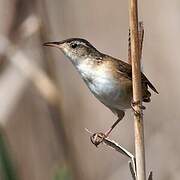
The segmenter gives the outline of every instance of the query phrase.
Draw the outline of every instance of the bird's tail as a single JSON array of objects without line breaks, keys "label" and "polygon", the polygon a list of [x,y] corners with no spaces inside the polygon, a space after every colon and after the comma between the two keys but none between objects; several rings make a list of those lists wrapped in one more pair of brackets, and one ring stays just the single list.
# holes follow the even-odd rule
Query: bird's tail
[{"label": "bird's tail", "polygon": [[142,98],[143,102],[150,102],[151,100],[150,96],[151,98],[151,94],[148,90],[148,86],[146,84],[145,87],[143,89],[142,96],[143,94]]}]

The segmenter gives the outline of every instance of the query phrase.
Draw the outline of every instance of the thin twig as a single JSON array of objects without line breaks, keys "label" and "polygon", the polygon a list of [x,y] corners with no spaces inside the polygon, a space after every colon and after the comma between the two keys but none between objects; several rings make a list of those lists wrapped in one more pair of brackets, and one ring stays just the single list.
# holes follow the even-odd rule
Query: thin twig
[{"label": "thin twig", "polygon": [[141,61],[142,55],[143,44],[144,36],[144,28],[142,20],[140,23],[139,21],[139,27],[138,31],[139,39],[139,57]]},{"label": "thin twig", "polygon": [[[142,57],[142,50],[143,46],[144,34],[144,29],[143,22],[139,22],[139,27],[138,31],[139,39],[139,52],[140,60]],[[131,64],[131,57],[132,59],[131,54],[131,37],[130,30],[129,28],[128,39],[128,63]]]},{"label": "thin twig", "polygon": [[148,180],[153,180],[153,175],[152,170],[149,175]]},{"label": "thin twig", "polygon": [[[92,137],[99,138],[102,142],[116,151],[127,157],[131,159],[130,163],[129,164],[130,171],[133,178],[135,180],[134,178],[136,177],[136,161],[134,155],[128,151],[128,150],[124,148],[116,142],[115,141],[108,138],[105,138],[103,137],[99,134],[98,133],[96,137],[95,136],[91,136],[92,139]],[[94,135],[94,133],[93,133],[87,129],[85,129],[86,131],[92,135]],[[98,141],[96,140],[95,140],[93,141]]]},{"label": "thin twig", "polygon": [[132,59],[131,54],[131,37],[130,30],[129,28],[128,35],[128,63],[131,64],[131,57]]},{"label": "thin twig", "polygon": [[141,110],[142,105],[141,78],[140,62],[139,49],[138,27],[138,15],[137,0],[130,0],[130,6],[129,10],[130,20],[130,24],[131,44],[132,66],[133,89],[133,99],[136,105],[135,104],[134,108],[137,113],[134,116],[135,122],[134,120],[135,136],[135,150],[136,158],[137,176],[137,180],[144,180],[146,179],[145,160],[144,138],[143,119],[142,112],[142,108]]},{"label": "thin twig", "polygon": [[132,162],[130,160],[129,163],[129,167],[133,180],[136,180],[136,176],[135,172],[133,168]]}]

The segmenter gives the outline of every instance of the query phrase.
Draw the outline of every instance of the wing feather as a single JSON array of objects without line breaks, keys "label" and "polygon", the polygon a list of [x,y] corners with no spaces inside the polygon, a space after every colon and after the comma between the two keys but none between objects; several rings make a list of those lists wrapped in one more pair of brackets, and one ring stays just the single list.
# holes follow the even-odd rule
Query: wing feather
[{"label": "wing feather", "polygon": [[[118,59],[116,59],[112,57],[109,58],[112,58],[116,61],[118,69],[118,71],[117,69],[118,73],[121,73],[121,75],[131,80],[132,80],[132,66],[129,64],[125,62]],[[149,86],[155,93],[159,94],[158,92],[152,83],[148,80],[146,76],[141,72],[141,77],[142,83]]]}]

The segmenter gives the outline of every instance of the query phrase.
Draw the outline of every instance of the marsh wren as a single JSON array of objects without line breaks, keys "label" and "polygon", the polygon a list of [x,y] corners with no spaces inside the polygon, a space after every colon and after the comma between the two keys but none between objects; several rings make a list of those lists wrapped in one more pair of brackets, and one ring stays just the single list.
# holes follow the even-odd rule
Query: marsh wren
[{"label": "marsh wren", "polygon": [[[99,51],[86,40],[79,38],[73,38],[62,41],[44,43],[45,46],[55,47],[61,50],[70,60],[79,73],[86,84],[95,97],[107,107],[114,113],[118,116],[118,119],[104,135],[106,138],[110,134],[113,129],[124,116],[127,109],[131,108],[132,96],[132,70],[131,65],[124,62],[108,55],[104,54]],[[146,77],[143,73],[141,73],[142,83],[142,98],[143,102],[150,102],[150,98],[151,94],[148,90],[150,87],[154,92],[158,93],[156,89]]]}]

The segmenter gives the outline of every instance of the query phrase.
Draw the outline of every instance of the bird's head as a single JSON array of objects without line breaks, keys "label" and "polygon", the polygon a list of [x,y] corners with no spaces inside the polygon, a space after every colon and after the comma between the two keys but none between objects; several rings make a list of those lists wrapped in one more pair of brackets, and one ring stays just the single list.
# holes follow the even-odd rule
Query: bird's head
[{"label": "bird's head", "polygon": [[77,64],[86,59],[89,57],[98,56],[100,56],[100,52],[96,50],[96,48],[91,45],[87,40],[79,38],[70,38],[72,39],[67,39],[62,41],[50,42],[44,43],[45,46],[49,46],[58,48],[74,63],[72,64]]}]

